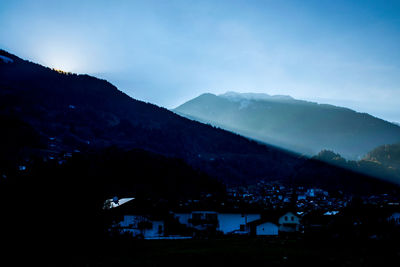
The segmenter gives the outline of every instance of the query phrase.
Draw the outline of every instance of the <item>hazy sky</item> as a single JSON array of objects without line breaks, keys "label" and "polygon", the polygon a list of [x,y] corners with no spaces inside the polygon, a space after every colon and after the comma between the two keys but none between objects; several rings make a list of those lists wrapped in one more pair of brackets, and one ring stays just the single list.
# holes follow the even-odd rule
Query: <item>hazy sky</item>
[{"label": "hazy sky", "polygon": [[78,73],[86,73],[109,80],[120,89],[133,97],[169,108],[174,107],[204,92],[221,93],[226,91],[251,92],[262,92],[270,94],[287,94],[297,98],[345,106],[389,120],[400,122],[400,1],[349,1],[300,0],[296,1],[255,1],[215,0],[179,1],[167,0],[121,1],[115,0],[99,1],[39,1],[0,0],[0,47],[21,57],[44,65]]}]

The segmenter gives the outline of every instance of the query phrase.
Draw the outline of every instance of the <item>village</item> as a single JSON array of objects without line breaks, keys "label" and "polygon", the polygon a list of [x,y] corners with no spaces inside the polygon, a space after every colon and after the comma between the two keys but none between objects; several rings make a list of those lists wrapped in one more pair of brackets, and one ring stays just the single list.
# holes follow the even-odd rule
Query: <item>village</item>
[{"label": "village", "polygon": [[301,238],[308,237],[341,238],[350,234],[358,238],[381,239],[388,238],[388,233],[396,233],[400,231],[400,200],[398,195],[388,193],[363,197],[350,195],[340,191],[329,192],[320,188],[308,188],[304,186],[292,186],[276,182],[259,181],[256,185],[248,186],[239,186],[227,188],[227,196],[225,200],[216,199],[210,194],[205,194],[199,199],[193,199],[179,202],[178,206],[166,212],[149,212],[144,209],[137,209],[134,198],[109,199],[106,208],[117,214],[109,231],[114,234],[124,235],[142,239],[182,239],[226,237],[271,238]]}]

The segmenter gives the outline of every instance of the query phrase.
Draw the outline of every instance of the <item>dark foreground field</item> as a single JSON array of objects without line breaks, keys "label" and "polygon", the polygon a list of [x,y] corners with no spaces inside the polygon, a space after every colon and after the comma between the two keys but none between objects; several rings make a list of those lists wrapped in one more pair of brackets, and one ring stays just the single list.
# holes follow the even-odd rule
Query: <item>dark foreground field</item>
[{"label": "dark foreground field", "polygon": [[[366,241],[348,242],[340,241],[330,242],[271,239],[267,240],[259,239],[216,239],[212,240],[154,240],[126,241],[123,247],[110,245],[108,253],[102,253],[88,260],[84,266],[233,266],[341,266],[387,266],[400,263],[400,246],[380,241]],[[80,266],[83,262],[76,262],[72,265]]]}]

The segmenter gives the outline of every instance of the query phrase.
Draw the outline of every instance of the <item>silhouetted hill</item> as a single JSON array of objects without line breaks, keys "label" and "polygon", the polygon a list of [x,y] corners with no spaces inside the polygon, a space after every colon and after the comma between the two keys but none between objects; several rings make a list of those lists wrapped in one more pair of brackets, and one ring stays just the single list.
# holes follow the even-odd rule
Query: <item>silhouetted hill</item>
[{"label": "silhouetted hill", "polygon": [[313,155],[324,149],[336,151],[346,158],[358,159],[377,146],[388,143],[394,143],[400,141],[400,126],[374,117],[365,113],[359,113],[349,109],[335,106],[296,100],[288,96],[271,96],[264,94],[242,94],[230,92],[222,95],[204,94],[185,103],[173,110],[181,115],[207,123],[271,144],[301,153]]}]

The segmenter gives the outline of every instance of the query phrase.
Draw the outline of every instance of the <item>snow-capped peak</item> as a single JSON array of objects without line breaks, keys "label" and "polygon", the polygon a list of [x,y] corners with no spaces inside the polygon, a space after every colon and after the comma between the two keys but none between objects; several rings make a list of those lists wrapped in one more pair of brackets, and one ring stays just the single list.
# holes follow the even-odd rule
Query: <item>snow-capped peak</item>
[{"label": "snow-capped peak", "polygon": [[294,100],[291,96],[285,95],[270,95],[263,93],[239,93],[231,91],[227,92],[218,96],[223,97],[234,101],[247,100],[287,100]]}]

